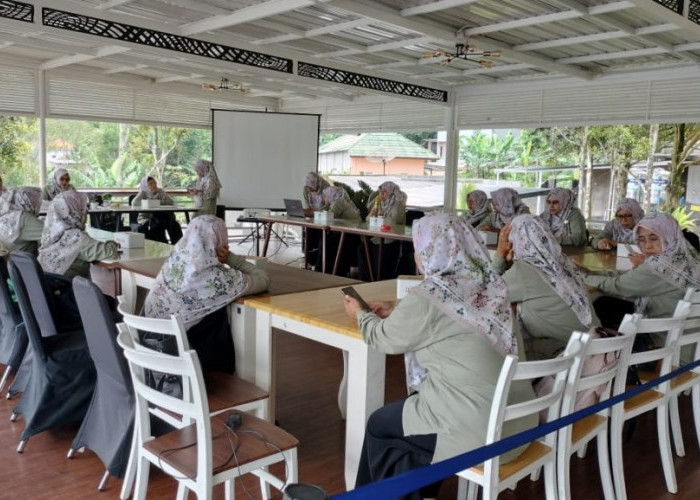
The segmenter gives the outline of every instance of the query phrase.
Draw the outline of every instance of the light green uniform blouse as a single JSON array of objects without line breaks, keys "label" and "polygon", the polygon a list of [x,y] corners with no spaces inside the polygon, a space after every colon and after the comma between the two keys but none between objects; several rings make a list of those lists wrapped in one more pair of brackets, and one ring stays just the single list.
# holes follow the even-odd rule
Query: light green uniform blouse
[{"label": "light green uniform blouse", "polygon": [[[406,205],[405,201],[398,201],[398,199],[387,213],[381,213],[384,218],[384,223],[392,226],[395,225],[405,225],[406,219]],[[369,200],[366,206],[370,212],[371,212],[375,205],[375,201],[379,194]],[[370,241],[374,244],[380,244],[380,237],[373,237]],[[384,244],[392,243],[397,240],[385,239]]]},{"label": "light green uniform blouse", "polygon": [[70,278],[77,276],[81,276],[90,279],[90,263],[96,261],[118,259],[118,245],[113,241],[98,241],[90,237],[85,239],[76,258],[69,268],[63,275]]},{"label": "light green uniform blouse", "polygon": [[[366,342],[378,351],[390,354],[399,354],[414,350],[417,362],[428,371],[427,378],[422,382],[417,396],[409,398],[404,405],[402,419],[405,435],[438,434],[433,462],[437,462],[484,445],[488,421],[496,384],[504,359],[481,334],[467,330],[424,297],[410,294],[397,305],[388,318],[382,319],[370,312],[357,313],[358,325]],[[509,402],[516,402],[532,398],[533,392],[529,383],[521,384],[516,383],[511,387]],[[534,417],[510,422],[505,427],[503,435],[507,436],[538,425]],[[516,457],[522,450],[518,449],[506,455],[506,460]]]},{"label": "light green uniform blouse", "polygon": [[268,289],[270,282],[270,277],[266,271],[249,262],[242,256],[230,253],[226,263],[230,267],[243,273],[249,278],[248,284],[241,295],[251,295],[261,293]]},{"label": "light green uniform blouse", "polygon": [[38,244],[41,238],[44,227],[44,223],[40,220],[33,213],[24,211],[20,217],[20,225],[21,227],[19,235],[15,241],[11,243],[3,241],[0,234],[0,247],[2,247],[1,254],[3,249],[8,253],[12,251],[25,251],[37,256]]},{"label": "light green uniform blouse", "polygon": [[[518,308],[521,320],[526,330],[523,334],[525,341],[525,351],[529,360],[547,359],[554,357],[565,348],[573,331],[588,331],[589,327],[581,323],[573,310],[540,275],[534,266],[524,261],[516,260],[506,272],[506,261],[495,255],[491,263],[495,270],[501,274],[508,287],[508,300],[512,303],[520,303]],[[589,302],[593,325],[599,326],[600,322]]]},{"label": "light green uniform blouse", "polygon": [[334,218],[353,221],[360,221],[360,212],[352,201],[345,198],[341,198],[330,205],[330,210],[333,214]]},{"label": "light green uniform blouse", "polygon": [[556,236],[555,238],[561,245],[582,246],[587,244],[586,227],[586,222],[584,217],[580,210],[574,207],[571,211],[568,221],[569,231],[569,235],[561,236]]}]

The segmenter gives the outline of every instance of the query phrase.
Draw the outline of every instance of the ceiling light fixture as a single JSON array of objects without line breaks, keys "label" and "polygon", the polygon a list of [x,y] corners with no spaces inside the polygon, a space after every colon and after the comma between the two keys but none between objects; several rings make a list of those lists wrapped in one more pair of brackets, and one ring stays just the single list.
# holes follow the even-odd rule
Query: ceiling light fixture
[{"label": "ceiling light fixture", "polygon": [[237,82],[230,82],[228,78],[222,77],[218,85],[214,84],[206,83],[202,84],[202,89],[208,91],[217,91],[221,92],[230,91],[237,91],[245,93],[249,91],[249,88],[245,87],[241,83]]},{"label": "ceiling light fixture", "polygon": [[433,52],[424,53],[423,58],[442,58],[440,65],[446,66],[455,59],[460,59],[477,63],[483,67],[489,68],[493,67],[493,61],[475,58],[482,57],[501,57],[501,51],[477,51],[475,47],[469,45],[468,42],[455,44],[455,52],[449,52],[441,49]]}]

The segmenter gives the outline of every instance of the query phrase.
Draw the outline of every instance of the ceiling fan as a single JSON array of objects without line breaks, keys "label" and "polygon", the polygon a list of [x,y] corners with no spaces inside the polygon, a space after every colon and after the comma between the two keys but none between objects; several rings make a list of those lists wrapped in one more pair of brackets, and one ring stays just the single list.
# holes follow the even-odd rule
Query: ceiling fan
[{"label": "ceiling fan", "polygon": [[468,42],[461,42],[456,44],[454,52],[449,52],[441,49],[433,52],[427,52],[423,54],[423,59],[437,58],[441,58],[440,65],[445,66],[449,65],[453,60],[458,59],[474,62],[485,68],[489,68],[493,67],[493,61],[486,59],[476,59],[482,57],[489,57],[496,58],[502,55],[500,51],[477,51],[475,47],[468,44]]},{"label": "ceiling fan", "polygon": [[228,91],[236,91],[246,93],[250,90],[247,86],[246,88],[242,83],[236,82],[231,82],[223,76],[218,84],[205,83],[201,85],[203,90],[212,92],[217,91],[223,92]]}]

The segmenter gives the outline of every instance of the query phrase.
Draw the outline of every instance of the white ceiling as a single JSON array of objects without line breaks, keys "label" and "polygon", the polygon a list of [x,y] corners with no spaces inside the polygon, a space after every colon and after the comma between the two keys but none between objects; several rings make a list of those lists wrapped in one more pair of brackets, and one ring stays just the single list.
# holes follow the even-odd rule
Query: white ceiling
[{"label": "white ceiling", "polygon": [[[369,94],[390,95],[384,88],[405,92],[417,86],[435,90],[420,94],[425,97],[486,84],[509,82],[532,82],[563,77],[584,83],[619,73],[633,80],[635,72],[654,70],[680,74],[692,67],[697,70],[700,54],[700,0],[658,0],[667,5],[679,4],[686,14],[680,15],[653,0],[272,0],[50,0],[25,3],[34,6],[33,23],[7,18],[15,1],[2,0],[0,7],[0,64],[43,70],[93,74],[102,79],[113,79],[162,88],[163,92],[205,94],[201,84],[216,84],[223,76],[250,89],[243,95],[234,91],[225,93],[260,105],[278,107],[308,101],[326,100],[349,103]],[[291,60],[288,73],[119,39],[120,29],[127,25],[173,35],[170,44],[182,43],[187,37],[212,44]],[[454,60],[446,66],[440,66],[441,58],[424,58],[425,52],[454,51],[454,44],[464,36],[480,50],[500,50],[503,54],[490,69],[471,61]],[[46,26],[41,16],[43,7],[85,16],[69,19],[81,25],[99,20],[116,23],[101,36],[76,32],[66,28]],[[334,71],[334,82],[299,75],[300,63],[322,66],[324,75]],[[370,88],[338,82],[361,79],[348,72],[375,78],[364,82]]]}]

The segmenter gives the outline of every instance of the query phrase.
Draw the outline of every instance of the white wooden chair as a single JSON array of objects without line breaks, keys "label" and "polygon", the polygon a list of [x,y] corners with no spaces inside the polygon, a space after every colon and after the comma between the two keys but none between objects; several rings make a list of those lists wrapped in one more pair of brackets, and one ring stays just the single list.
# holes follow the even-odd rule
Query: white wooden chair
[{"label": "white wooden chair", "polygon": [[[626,400],[622,403],[612,407],[610,435],[612,469],[615,492],[617,500],[626,500],[626,493],[622,447],[623,443],[623,426],[625,421],[647,412],[656,410],[659,448],[667,490],[671,493],[677,493],[677,485],[670,442],[668,411],[668,398],[671,383],[667,381],[655,387]],[[673,357],[677,347],[677,343],[689,311],[689,303],[681,300],[673,318],[641,319],[639,315],[626,315],[619,329],[624,330],[630,327],[629,322],[636,323],[638,333],[661,333],[666,335],[666,342],[664,346],[641,352],[631,353],[628,366],[635,366],[647,363],[655,363],[659,366],[658,375],[666,375],[671,369]],[[618,395],[627,389],[625,377],[618,377],[615,381],[613,393]]]},{"label": "white wooden chair", "polygon": [[[233,499],[235,494],[235,478],[247,473],[253,473],[260,478],[263,497],[266,498],[267,483],[283,491],[285,484],[297,481],[297,440],[281,429],[248,413],[242,413],[242,426],[234,429],[226,425],[227,414],[210,416],[204,382],[198,358],[193,350],[181,351],[177,356],[138,348],[127,330],[123,329],[117,339],[128,361],[136,395],[136,415],[137,423],[135,427],[137,463],[135,499],[145,500],[150,466],[154,465],[178,481],[178,499],[184,499],[188,490],[195,492],[198,499],[211,499],[213,485],[225,483],[226,499]],[[146,373],[148,369],[182,377],[183,385],[190,388],[188,396],[180,399],[155,390],[147,384]],[[181,415],[185,426],[157,438],[151,435],[149,407],[156,406],[174,414]],[[269,465],[284,461],[286,479],[282,480],[269,473],[266,469]]]},{"label": "white wooden chair", "polygon": [[[564,356],[547,360],[527,362],[519,362],[517,356],[506,356],[496,387],[490,414],[486,437],[486,444],[491,444],[501,439],[502,429],[505,422],[532,415],[539,415],[541,411],[547,410],[547,422],[555,419],[559,416],[560,405],[569,371],[582,349],[582,343],[579,336],[578,340],[570,342]],[[548,500],[556,499],[557,493],[555,467],[556,457],[556,433],[551,433],[543,438],[531,442],[517,458],[502,464],[498,456],[488,460],[484,464],[456,473],[459,478],[458,499],[463,500],[467,498],[476,499],[478,486],[483,486],[483,500],[495,499],[501,490],[514,488],[519,480],[537,471],[544,466],[546,495]],[[554,376],[553,390],[547,395],[535,396],[531,400],[508,405],[507,400],[511,383],[517,380],[526,380],[530,381],[549,376]]]},{"label": "white wooden chair", "polygon": [[[627,367],[636,331],[634,323],[629,322],[622,336],[603,338],[591,338],[585,345],[583,357],[577,357],[570,372],[562,402],[561,417],[574,412],[577,395],[583,391],[594,390],[599,394],[599,401],[609,399],[614,378],[619,376],[626,379]],[[571,499],[569,470],[571,456],[575,453],[585,454],[585,448],[590,441],[596,439],[599,466],[602,488],[606,500],[615,500],[608,452],[608,423],[610,410],[606,409],[576,422],[569,426],[563,428],[559,431],[557,447],[557,476],[558,494],[560,499]],[[604,356],[607,370],[599,373],[585,375],[585,360],[590,356]],[[575,331],[569,341],[574,341],[583,334]]]}]

